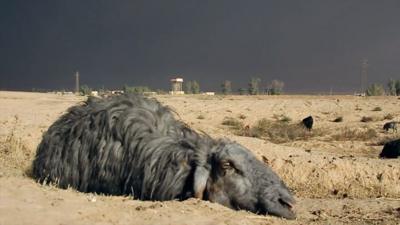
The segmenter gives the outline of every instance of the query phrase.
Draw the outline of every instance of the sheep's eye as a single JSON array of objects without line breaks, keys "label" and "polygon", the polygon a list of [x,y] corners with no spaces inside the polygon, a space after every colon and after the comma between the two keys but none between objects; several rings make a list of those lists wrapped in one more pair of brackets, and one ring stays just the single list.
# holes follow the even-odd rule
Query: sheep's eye
[{"label": "sheep's eye", "polygon": [[227,161],[223,161],[221,164],[221,168],[224,170],[228,170],[233,169],[233,167],[231,163]]}]

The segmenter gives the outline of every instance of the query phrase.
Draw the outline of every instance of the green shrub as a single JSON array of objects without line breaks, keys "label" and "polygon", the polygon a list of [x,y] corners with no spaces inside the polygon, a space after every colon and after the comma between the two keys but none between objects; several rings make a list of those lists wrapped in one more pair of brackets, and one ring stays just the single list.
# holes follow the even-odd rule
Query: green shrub
[{"label": "green shrub", "polygon": [[272,80],[267,89],[266,88],[266,93],[269,95],[278,95],[282,94],[284,85],[284,82],[279,80]]},{"label": "green shrub", "polygon": [[92,89],[90,88],[86,85],[82,85],[80,88],[80,94],[83,95],[88,96],[86,95],[91,95]]},{"label": "green shrub", "polygon": [[383,86],[379,84],[373,84],[369,86],[366,90],[366,95],[369,96],[381,96],[385,94],[385,91]]},{"label": "green shrub", "polygon": [[232,92],[232,85],[231,81],[227,80],[226,80],[221,84],[222,94],[227,95],[231,94]]},{"label": "green shrub", "polygon": [[143,94],[145,92],[151,92],[151,89],[149,87],[145,86],[130,86],[124,85],[123,89],[124,93],[128,93],[129,95],[129,93],[138,94]]},{"label": "green shrub", "polygon": [[251,95],[258,95],[259,93],[259,85],[261,81],[261,79],[259,78],[251,78],[251,80],[249,84],[247,85],[249,86],[248,89],[248,93]]}]

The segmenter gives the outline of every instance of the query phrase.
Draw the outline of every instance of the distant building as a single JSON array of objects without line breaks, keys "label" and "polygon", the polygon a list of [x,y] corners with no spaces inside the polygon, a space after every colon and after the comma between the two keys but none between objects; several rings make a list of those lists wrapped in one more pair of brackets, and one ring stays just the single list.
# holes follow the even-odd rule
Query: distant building
[{"label": "distant building", "polygon": [[93,96],[97,96],[95,97],[99,96],[99,95],[98,91],[91,91],[90,95]]},{"label": "distant building", "polygon": [[366,95],[366,93],[364,92],[360,92],[362,93],[355,92],[354,95],[355,96],[365,97]]},{"label": "distant building", "polygon": [[208,95],[212,96],[215,95],[215,92],[204,92],[203,95]]},{"label": "distant building", "polygon": [[143,92],[142,94],[146,96],[152,96],[157,95],[157,92],[147,91],[149,92]]},{"label": "distant building", "polygon": [[124,94],[124,91],[122,90],[113,90],[112,89],[111,94],[117,95]]},{"label": "distant building", "polygon": [[168,93],[173,94],[184,94],[184,92],[182,88],[183,83],[183,79],[181,78],[174,78],[170,80],[171,84],[171,91]]}]

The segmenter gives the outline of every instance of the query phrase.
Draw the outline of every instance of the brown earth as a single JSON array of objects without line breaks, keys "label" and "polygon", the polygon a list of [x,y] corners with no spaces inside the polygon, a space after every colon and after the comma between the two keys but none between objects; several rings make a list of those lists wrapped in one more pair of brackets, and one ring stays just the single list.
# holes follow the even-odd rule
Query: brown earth
[{"label": "brown earth", "polygon": [[[395,97],[313,96],[199,96],[155,96],[158,100],[174,109],[180,118],[196,130],[203,131],[216,138],[226,137],[235,140],[248,148],[282,177],[295,194],[298,203],[295,210],[298,216],[297,220],[291,221],[268,216],[261,216],[243,211],[235,211],[214,203],[193,199],[181,202],[176,201],[156,202],[133,200],[127,197],[108,196],[80,193],[72,189],[64,190],[51,186],[38,184],[27,175],[38,144],[44,131],[69,107],[82,101],[83,97],[49,94],[14,92],[0,92],[0,224],[108,224],[349,224],[400,224],[400,159],[382,160],[377,157],[382,147],[382,140],[397,138],[397,134],[383,132],[384,117],[391,114],[396,122],[400,120],[400,100]],[[283,115],[290,117],[294,124],[309,115],[313,115],[315,122],[315,128],[310,138],[276,143],[268,139],[238,136],[228,127],[221,124],[225,117],[232,117],[251,127],[260,119],[274,120]],[[350,138],[343,140],[332,136],[342,137],[346,129],[361,131],[372,129],[377,132],[364,140]],[[373,117],[373,122],[364,123],[360,121],[363,116]],[[330,122],[340,115],[345,120],[340,123]],[[381,111],[374,111],[375,107],[382,107]]]}]

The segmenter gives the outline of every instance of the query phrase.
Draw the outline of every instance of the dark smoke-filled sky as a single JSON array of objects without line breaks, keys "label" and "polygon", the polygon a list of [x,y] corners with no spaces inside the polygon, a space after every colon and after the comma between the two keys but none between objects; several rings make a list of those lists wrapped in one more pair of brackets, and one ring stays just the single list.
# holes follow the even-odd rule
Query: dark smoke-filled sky
[{"label": "dark smoke-filled sky", "polygon": [[85,0],[31,0],[0,1],[0,90],[73,89],[75,70],[80,71],[81,83],[97,88],[119,88],[125,84],[133,86],[145,85],[155,89],[169,89],[169,79],[178,74],[186,80],[198,80],[203,91],[219,91],[221,82],[231,79],[234,90],[246,86],[252,76],[261,78],[263,87],[274,78],[285,82],[285,90],[289,92],[328,92],[331,88],[335,92],[352,92],[360,88],[361,59],[369,59],[368,82],[386,83],[390,77],[400,80],[400,1],[352,0],[310,0],[304,1],[270,0],[248,1],[226,0],[137,1]]}]

